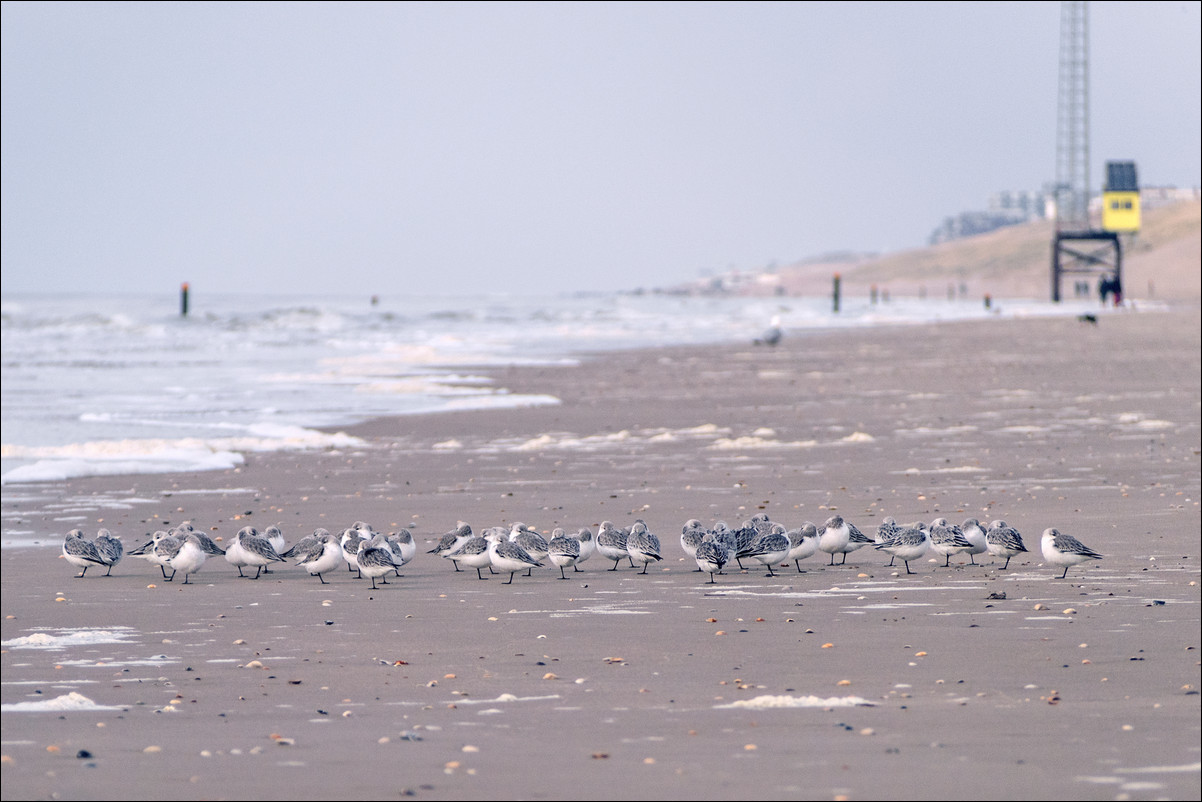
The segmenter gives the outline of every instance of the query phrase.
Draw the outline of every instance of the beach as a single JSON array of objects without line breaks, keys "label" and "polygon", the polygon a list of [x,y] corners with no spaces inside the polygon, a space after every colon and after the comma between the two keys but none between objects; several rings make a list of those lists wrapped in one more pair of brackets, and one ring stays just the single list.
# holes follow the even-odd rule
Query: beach
[{"label": "beach", "polygon": [[[29,485],[4,513],[40,535],[39,546],[3,549],[3,799],[1197,799],[1202,793],[1200,669],[1202,314],[1189,305],[1160,311],[1111,310],[1092,321],[1063,316],[788,332],[780,343],[677,346],[592,355],[575,364],[481,368],[511,393],[558,397],[558,405],[389,417],[339,429],[364,444],[312,452],[251,454],[225,471],[83,478]],[[80,579],[58,552],[65,530],[110,528],[129,549],[186,519],[227,545],[240,527],[279,525],[290,544],[321,526],[337,533],[361,520],[381,531],[411,530],[418,555],[376,591],[342,567],[320,580],[289,564],[253,581],[215,557],[185,587],[134,556]],[[1021,532],[1029,552],[1011,560],[924,557],[906,570],[869,546],[833,566],[822,552],[796,565],[729,567],[710,585],[678,543],[686,520],[737,525],[760,512],[791,528],[840,514],[871,536],[882,520],[1005,520]],[[644,573],[596,555],[562,581],[556,568],[482,580],[427,551],[461,519],[477,530],[522,521],[543,533],[643,519],[661,540],[663,558]],[[1040,555],[1040,532],[1054,526],[1104,555],[1061,574]]]}]

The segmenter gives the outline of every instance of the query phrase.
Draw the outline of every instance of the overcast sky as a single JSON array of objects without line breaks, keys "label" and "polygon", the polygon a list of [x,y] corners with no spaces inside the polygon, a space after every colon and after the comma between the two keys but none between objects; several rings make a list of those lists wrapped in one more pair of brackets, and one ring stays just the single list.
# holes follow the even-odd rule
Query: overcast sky
[{"label": "overcast sky", "polygon": [[[991,192],[1040,189],[1054,178],[1061,3],[337,3],[4,3],[2,23],[2,292],[175,291],[183,280],[204,292],[433,293],[607,290],[664,286],[733,268],[751,271],[836,250],[892,251],[921,245],[946,216],[985,207]],[[1202,4],[1195,2],[1090,3],[1091,185],[1099,189],[1107,159],[1134,159],[1143,185],[1198,186],[1202,181]]]}]

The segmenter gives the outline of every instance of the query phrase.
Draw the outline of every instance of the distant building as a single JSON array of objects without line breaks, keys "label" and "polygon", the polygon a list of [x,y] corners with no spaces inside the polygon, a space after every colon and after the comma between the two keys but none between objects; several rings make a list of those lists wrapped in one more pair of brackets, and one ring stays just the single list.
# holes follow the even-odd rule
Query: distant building
[{"label": "distant building", "polygon": [[984,233],[1004,227],[1048,218],[1050,209],[1054,209],[1050,193],[1042,191],[1001,191],[989,196],[987,211],[967,211],[945,219],[942,225],[933,231],[928,240],[931,245]]}]

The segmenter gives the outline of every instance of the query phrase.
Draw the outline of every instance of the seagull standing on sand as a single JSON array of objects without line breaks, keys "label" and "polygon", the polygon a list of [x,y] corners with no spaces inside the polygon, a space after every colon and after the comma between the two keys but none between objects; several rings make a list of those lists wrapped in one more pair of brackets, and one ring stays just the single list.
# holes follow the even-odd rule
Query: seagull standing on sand
[{"label": "seagull standing on sand", "polygon": [[106,565],[93,542],[85,538],[82,530],[74,529],[67,533],[62,549],[62,554],[72,565],[82,568],[81,574],[75,576],[82,579],[91,565]]},{"label": "seagull standing on sand", "polygon": [[1091,559],[1102,559],[1102,555],[1089,548],[1072,536],[1060,533],[1057,529],[1049,528],[1043,532],[1041,540],[1042,553],[1046,562],[1056,566],[1065,566],[1061,578],[1066,578],[1068,568]]},{"label": "seagull standing on sand", "polygon": [[1003,520],[996,520],[991,522],[990,526],[986,532],[987,551],[996,558],[1004,557],[1006,561],[1005,565],[999,570],[1006,570],[1011,558],[1020,553],[1028,552],[1018,531],[1009,525]]}]

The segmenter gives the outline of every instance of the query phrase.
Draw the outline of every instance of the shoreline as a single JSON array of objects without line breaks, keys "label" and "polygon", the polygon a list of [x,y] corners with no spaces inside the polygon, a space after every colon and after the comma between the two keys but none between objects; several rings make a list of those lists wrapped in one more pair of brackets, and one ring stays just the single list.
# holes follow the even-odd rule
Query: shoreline
[{"label": "shoreline", "polygon": [[[325,586],[291,566],[252,582],[216,558],[182,588],[129,556],[106,578],[75,580],[50,547],[3,550],[3,640],[82,627],[129,627],[126,642],[54,652],[3,647],[5,705],[75,692],[116,710],[3,714],[4,798],[364,798],[402,795],[431,799],[713,798],[997,798],[1112,799],[1197,798],[1199,789],[1200,376],[1199,309],[1190,306],[1157,313],[1103,316],[1096,327],[1070,318],[956,322],[787,335],[779,346],[683,346],[584,356],[577,365],[509,367],[494,373],[509,392],[555,394],[559,405],[380,418],[340,430],[370,440],[370,447],[315,453],[251,455],[234,471],[76,479],[35,488],[46,497],[19,513],[48,538],[72,526],[112,528],[130,549],[146,531],[190,519],[228,540],[241,525],[280,523],[290,544],[319,525],[338,531],[361,519],[384,531],[411,525],[419,553],[398,578],[376,591],[336,570]],[[791,527],[840,513],[871,535],[881,519],[1003,518],[1020,529],[1031,552],[1001,567],[921,559],[909,577],[868,548],[831,568],[820,554],[769,579],[762,570],[730,570],[709,587],[679,550],[679,528],[688,518],[737,524],[759,511]],[[665,559],[642,576],[595,556],[565,582],[555,572],[482,581],[425,552],[460,519],[477,529],[522,520],[541,531],[645,519],[662,540]],[[1078,537],[1105,557],[1060,576],[1038,556],[1038,532],[1049,525]]]}]

